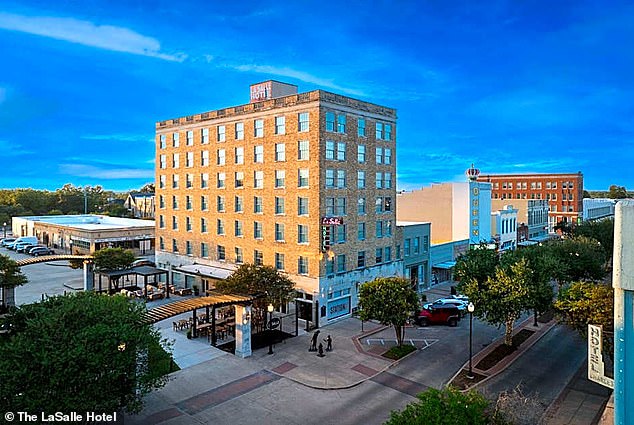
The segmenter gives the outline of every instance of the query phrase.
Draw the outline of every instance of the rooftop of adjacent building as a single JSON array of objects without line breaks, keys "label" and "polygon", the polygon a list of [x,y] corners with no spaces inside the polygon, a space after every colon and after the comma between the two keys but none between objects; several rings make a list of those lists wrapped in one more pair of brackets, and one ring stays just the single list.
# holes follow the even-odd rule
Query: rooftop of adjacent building
[{"label": "rooftop of adjacent building", "polygon": [[143,220],[91,214],[83,214],[81,215],[63,215],[41,216],[24,216],[18,218],[34,222],[38,222],[63,226],[86,230],[107,230],[133,228],[145,227],[146,228],[155,228],[155,220]]},{"label": "rooftop of adjacent building", "polygon": [[478,180],[490,178],[569,178],[581,177],[584,175],[580,170],[576,173],[527,173],[505,174],[481,174],[478,176]]},{"label": "rooftop of adjacent building", "polygon": [[[318,89],[308,92],[288,94],[277,97],[268,97],[261,101],[253,101],[253,93],[251,96],[251,102],[244,104],[177,118],[160,121],[156,123],[156,129],[164,129],[179,126],[185,124],[198,123],[220,118],[224,118],[249,114],[279,108],[317,101],[323,101],[354,109],[355,110],[369,112],[384,116],[395,121],[396,119],[396,110],[391,108],[341,95]],[[276,81],[270,80],[250,86],[253,92],[253,87],[269,83],[274,83],[285,86],[297,87]]]}]

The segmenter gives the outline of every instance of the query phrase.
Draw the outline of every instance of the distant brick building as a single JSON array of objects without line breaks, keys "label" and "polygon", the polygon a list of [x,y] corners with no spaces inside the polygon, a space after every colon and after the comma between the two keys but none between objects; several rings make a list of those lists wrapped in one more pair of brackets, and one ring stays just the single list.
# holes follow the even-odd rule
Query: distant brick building
[{"label": "distant brick building", "polygon": [[300,296],[313,305],[312,319],[324,324],[331,320],[350,315],[357,302],[358,285],[379,276],[403,274],[400,246],[395,237],[396,113],[393,109],[319,90],[297,94],[297,87],[272,80],[251,86],[251,103],[156,123],[156,172],[157,266],[171,270],[176,284],[198,284],[203,290],[211,288],[216,277],[223,276],[242,263],[265,264],[285,272],[296,284]]},{"label": "distant brick building", "polygon": [[553,233],[555,224],[560,222],[571,223],[578,223],[582,219],[583,207],[583,174],[580,172],[567,174],[496,174],[492,175],[482,174],[478,177],[478,181],[492,183],[492,199],[544,199],[548,201],[549,209],[549,231]]}]

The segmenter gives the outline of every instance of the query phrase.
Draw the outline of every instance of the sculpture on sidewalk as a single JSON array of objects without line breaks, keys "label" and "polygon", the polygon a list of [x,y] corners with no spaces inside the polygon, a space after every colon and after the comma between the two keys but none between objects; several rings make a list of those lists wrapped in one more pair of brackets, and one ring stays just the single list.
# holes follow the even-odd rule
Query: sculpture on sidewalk
[{"label": "sculpture on sidewalk", "polygon": [[328,335],[327,338],[324,339],[324,342],[326,342],[326,351],[332,351],[332,340],[331,335]]},{"label": "sculpture on sidewalk", "polygon": [[318,354],[319,357],[323,357],[325,356],[324,352],[323,345],[322,343],[319,343]]},{"label": "sculpture on sidewalk", "polygon": [[317,342],[320,331],[318,330],[312,335],[311,344],[309,348],[309,351],[317,351]]}]

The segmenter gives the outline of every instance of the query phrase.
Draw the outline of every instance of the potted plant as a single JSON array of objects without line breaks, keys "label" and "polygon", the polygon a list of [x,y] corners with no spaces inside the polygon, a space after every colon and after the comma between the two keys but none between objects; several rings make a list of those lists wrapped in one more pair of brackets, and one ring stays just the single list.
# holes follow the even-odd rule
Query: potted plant
[{"label": "potted plant", "polygon": [[198,296],[199,294],[199,289],[198,285],[194,284],[192,287],[193,292],[195,296]]}]

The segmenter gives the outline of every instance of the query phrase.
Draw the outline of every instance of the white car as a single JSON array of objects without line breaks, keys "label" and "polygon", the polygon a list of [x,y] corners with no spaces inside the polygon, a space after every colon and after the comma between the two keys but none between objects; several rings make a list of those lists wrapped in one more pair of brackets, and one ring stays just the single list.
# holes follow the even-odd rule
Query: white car
[{"label": "white car", "polygon": [[464,301],[458,299],[452,298],[442,298],[431,303],[428,303],[423,306],[425,308],[440,306],[444,306],[451,305],[457,307],[460,312],[466,312],[468,303]]},{"label": "white car", "polygon": [[469,302],[469,298],[465,295],[457,294],[459,295],[451,295],[446,298],[450,299],[454,299],[462,301],[468,304]]}]

